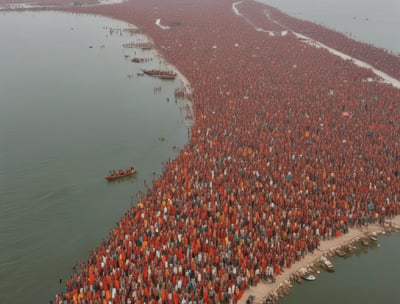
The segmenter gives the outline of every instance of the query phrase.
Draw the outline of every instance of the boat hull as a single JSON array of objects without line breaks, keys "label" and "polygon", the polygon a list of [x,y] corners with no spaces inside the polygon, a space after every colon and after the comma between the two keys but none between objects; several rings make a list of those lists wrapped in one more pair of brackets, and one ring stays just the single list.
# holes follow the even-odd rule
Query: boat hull
[{"label": "boat hull", "polygon": [[166,71],[156,70],[148,70],[140,69],[142,70],[144,74],[154,77],[162,79],[171,80],[175,79],[177,75],[176,73]]},{"label": "boat hull", "polygon": [[132,170],[134,171],[121,175],[106,175],[105,178],[108,182],[109,181],[116,180],[128,177],[134,175],[136,172],[136,170]]},{"label": "boat hull", "polygon": [[302,280],[303,279],[307,281],[312,281],[316,280],[316,279],[315,275],[311,274],[306,275],[302,276]]}]

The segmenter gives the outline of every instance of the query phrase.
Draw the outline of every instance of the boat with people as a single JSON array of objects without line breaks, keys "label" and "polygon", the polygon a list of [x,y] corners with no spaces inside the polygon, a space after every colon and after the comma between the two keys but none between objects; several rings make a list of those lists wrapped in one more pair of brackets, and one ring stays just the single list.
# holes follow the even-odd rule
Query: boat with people
[{"label": "boat with people", "polygon": [[170,79],[172,80],[176,78],[177,75],[178,74],[172,71],[158,70],[153,69],[151,70],[140,69],[144,72],[143,73],[148,75],[154,77],[162,79]]},{"label": "boat with people", "polygon": [[131,166],[127,169],[113,170],[109,172],[109,174],[105,176],[105,179],[109,181],[112,180],[114,180],[126,177],[131,176],[136,173],[136,168],[135,170],[134,166]]}]

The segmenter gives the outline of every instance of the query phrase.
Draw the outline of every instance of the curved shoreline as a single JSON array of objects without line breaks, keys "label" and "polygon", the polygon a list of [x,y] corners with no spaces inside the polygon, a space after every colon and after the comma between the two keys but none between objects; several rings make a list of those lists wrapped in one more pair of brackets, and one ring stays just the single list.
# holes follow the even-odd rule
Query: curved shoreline
[{"label": "curved shoreline", "polygon": [[[346,162],[343,152],[356,150],[354,157],[370,145],[377,150],[363,152],[385,169],[389,166],[386,158],[378,158],[384,148],[374,136],[375,130],[383,140],[390,139],[385,145],[393,149],[394,145],[390,137],[389,126],[363,125],[366,130],[371,129],[372,136],[360,132],[354,125],[366,121],[367,117],[350,99],[343,107],[336,108],[325,96],[311,94],[298,103],[293,102],[308,86],[307,77],[298,72],[297,64],[302,64],[302,69],[316,73],[310,80],[330,82],[326,75],[319,75],[311,66],[316,64],[309,57],[313,56],[327,64],[327,73],[332,73],[332,56],[310,48],[303,48],[308,55],[299,59],[290,57],[290,53],[299,48],[300,42],[287,35],[283,37],[270,37],[278,50],[268,49],[268,45],[256,42],[269,51],[268,56],[254,48],[247,36],[252,34],[241,21],[229,23],[244,31],[234,39],[243,41],[236,55],[225,59],[219,50],[230,49],[235,42],[231,37],[221,41],[222,46],[214,44],[220,37],[214,32],[209,32],[207,37],[188,35],[182,40],[177,39],[173,31],[156,32],[153,13],[143,9],[148,15],[140,19],[146,31],[156,36],[158,42],[165,40],[176,53],[169,54],[167,60],[181,66],[183,71],[195,86],[195,106],[199,108],[193,130],[195,136],[180,156],[169,164],[169,168],[143,201],[136,207],[129,210],[116,229],[112,231],[107,250],[112,253],[118,252],[111,237],[117,235],[124,237],[124,228],[139,230],[137,234],[146,234],[147,215],[151,223],[158,221],[155,209],[164,201],[166,217],[172,221],[163,224],[167,236],[173,231],[178,231],[192,245],[199,245],[201,253],[208,254],[209,238],[221,244],[213,254],[221,255],[228,254],[232,264],[216,265],[235,279],[245,280],[258,276],[250,273],[248,263],[259,266],[261,261],[255,261],[254,255],[276,253],[277,247],[285,243],[296,248],[301,245],[288,242],[282,235],[287,229],[282,212],[296,211],[296,215],[290,214],[291,223],[300,224],[293,227],[293,232],[305,239],[306,232],[312,231],[311,240],[318,242],[315,232],[326,228],[323,224],[313,222],[307,211],[329,211],[333,215],[323,215],[333,220],[328,229],[344,230],[342,215],[364,210],[356,204],[349,207],[345,166],[330,166],[328,172],[314,159],[324,157],[321,153],[308,147],[317,147],[328,154],[337,151],[332,160]],[[386,195],[390,201],[390,212],[397,213],[399,208],[394,187],[397,181],[397,174],[387,172],[387,187],[381,187],[380,173],[372,170],[369,188],[365,185],[355,192],[358,196],[356,203],[364,199],[365,186],[376,201],[376,212],[383,219],[388,211],[379,211]],[[350,82],[355,85],[364,86],[359,80],[371,74],[339,61],[336,68],[341,74],[336,81]],[[339,128],[345,107],[355,108],[357,115],[343,125],[362,139],[347,145],[347,134]],[[221,289],[228,290],[230,300],[237,301],[236,290],[251,291],[227,280]],[[249,242],[242,232],[244,226],[268,244],[261,251],[259,241]],[[173,257],[175,244],[187,251],[188,246],[170,239],[161,241]],[[201,229],[206,223],[222,234],[217,237],[207,236],[207,242]],[[215,10],[229,22],[234,19],[224,11],[231,2],[225,1]],[[364,173],[371,165],[361,158],[359,177],[366,183]],[[377,86],[378,96],[395,97],[394,91]],[[368,105],[384,110],[386,105],[397,109],[397,104],[372,102]],[[243,60],[243,74],[233,69],[228,63]],[[193,54],[200,63],[201,69],[196,72],[192,70]],[[179,227],[181,218],[174,217],[176,210],[187,220],[183,227]],[[319,114],[312,112],[318,108],[329,118],[324,122]],[[344,96],[350,98],[358,95],[346,87],[348,91],[343,92]],[[198,37],[204,39],[197,48],[203,50],[201,55],[194,46]],[[319,99],[301,108],[301,102],[305,103],[317,95]],[[203,269],[194,263],[193,272],[202,274]],[[228,235],[233,237],[239,230],[241,235],[238,241],[229,239]],[[229,31],[213,17],[220,31]],[[256,78],[267,69],[270,78]],[[252,260],[242,253],[243,248],[251,252]],[[306,127],[310,120],[322,127]],[[375,119],[386,117],[387,113],[374,114]],[[94,262],[102,258],[99,254],[90,257]],[[351,78],[345,69],[350,69],[357,77]],[[124,21],[129,18],[130,14],[121,11]],[[279,270],[279,256],[272,263]],[[333,80],[332,87],[340,92],[342,86],[337,86]],[[325,195],[321,200],[315,195],[319,192]],[[272,229],[277,237],[267,236]],[[349,181],[352,188],[358,185],[353,181]],[[336,214],[336,203],[342,214]],[[291,268],[282,267],[288,275]],[[203,198],[210,205],[203,207]],[[198,240],[191,241],[191,232]],[[179,17],[189,23],[191,18]],[[159,246],[151,245],[151,249],[158,250]],[[143,213],[143,218],[136,216],[137,212]],[[334,192],[338,187],[344,194]],[[316,85],[309,84],[310,88],[320,88]],[[175,181],[183,175],[183,182]],[[321,242],[319,249],[323,248],[325,242]],[[384,150],[392,156],[392,150]],[[136,268],[135,262],[127,261]],[[118,244],[125,250],[125,244]],[[297,262],[290,267],[297,268]],[[294,48],[287,50],[291,43]],[[359,168],[350,163],[351,168]],[[169,18],[161,16],[162,21]],[[279,42],[274,39],[285,39]],[[211,283],[220,282],[215,279]]]},{"label": "curved shoreline", "polygon": [[396,216],[395,218],[387,222],[385,227],[375,224],[371,224],[365,227],[356,228],[354,227],[349,229],[349,232],[337,238],[335,237],[328,240],[322,241],[320,247],[312,253],[308,252],[305,257],[293,264],[290,269],[285,269],[285,272],[280,275],[275,277],[275,282],[271,283],[263,281],[258,283],[256,286],[250,286],[243,294],[243,296],[238,303],[245,303],[248,298],[252,296],[255,303],[273,303],[277,301],[282,297],[289,294],[290,290],[302,273],[302,269],[306,269],[315,274],[316,270],[320,268],[320,260],[322,256],[329,257],[336,255],[335,249],[344,248],[350,245],[359,244],[362,239],[368,239],[372,235],[377,235],[400,231],[400,216]]},{"label": "curved shoreline", "polygon": [[[211,128],[202,126],[203,125],[199,125],[199,123],[202,119],[206,118],[206,115],[215,114],[220,114],[222,113],[211,111],[210,109],[210,114],[208,111],[200,113],[200,111],[196,117],[196,123],[193,129],[193,133],[197,136],[193,137],[189,146],[193,147],[193,149],[197,149],[195,148],[200,146],[198,141],[204,136],[208,137],[209,133],[210,130],[211,132]],[[171,30],[166,31],[162,29],[158,29],[164,33],[160,37],[160,32],[154,31],[154,27],[148,27],[150,26],[148,23],[147,28],[145,25],[145,31],[149,31],[149,35],[155,42],[156,40],[156,45],[165,45],[164,43],[160,43],[164,37],[165,36],[171,37],[169,38],[173,40],[173,29]],[[202,159],[204,159],[204,153],[208,154],[207,151],[200,153],[200,150],[194,151],[191,149],[186,148],[185,150],[184,148],[184,154],[187,154],[189,158],[190,157]],[[174,56],[176,54],[169,52],[168,54],[169,56],[165,58],[169,62],[173,62],[171,63],[177,62],[179,55],[178,57]],[[174,160],[171,164],[171,168],[172,167],[176,165],[178,167],[177,163],[184,161],[185,158],[181,156],[175,161]],[[195,77],[193,79],[193,74],[189,73],[188,76],[191,79],[192,83],[197,84],[197,82],[199,79]],[[210,45],[209,46],[217,52],[218,48],[214,43],[210,43]],[[176,43],[177,43],[176,47],[180,47],[185,43],[183,42],[188,43],[186,41],[182,41],[182,42],[177,41]],[[168,16],[157,16],[156,19],[168,20]],[[166,192],[168,191],[168,187],[162,187],[161,193]],[[195,99],[195,106],[197,107],[199,101],[197,96]],[[246,298],[246,294],[247,290],[246,288],[245,294],[245,295],[241,297],[241,301],[242,301]],[[185,69],[182,70],[183,72],[184,73],[188,71],[188,67],[186,66],[185,65]],[[161,189],[159,189],[157,185],[153,190],[154,191],[160,191]],[[291,37],[287,36],[283,36],[282,40],[283,39],[291,39]],[[196,84],[195,88],[197,94],[199,94],[199,91],[197,90],[198,86]],[[208,139],[206,140],[210,141],[210,146],[212,146],[212,139]],[[231,293],[229,296],[233,298],[232,299],[235,303],[234,297]],[[162,178],[160,182],[161,186],[163,183],[164,178]],[[228,89],[226,93],[228,95],[230,95],[230,90]],[[143,206],[146,206],[146,210],[149,207],[144,202]],[[285,272],[289,273],[291,271],[287,271],[287,268],[285,268]],[[196,177],[197,173],[198,172],[192,172]],[[297,267],[297,266],[296,262],[292,267]],[[313,258],[310,254],[309,258],[312,260]],[[166,171],[167,177],[170,172]],[[174,200],[171,200],[172,204],[174,203]],[[236,94],[236,98],[238,98],[241,95],[237,96]],[[206,47],[209,43],[205,43]],[[261,288],[262,284],[261,285],[260,283],[259,288]],[[123,18],[124,21],[128,18]],[[158,26],[153,23],[153,26]],[[182,51],[177,53],[182,54]],[[150,19],[154,20],[154,17]],[[246,94],[244,97],[248,97]],[[152,198],[150,198],[150,201],[152,201]],[[196,217],[196,212],[194,212],[194,213]],[[226,77],[224,80],[227,81]],[[138,23],[134,22],[132,22],[136,24]],[[322,242],[321,244],[321,245],[325,242]],[[166,41],[169,41],[167,38]],[[141,22],[145,22],[144,20]],[[146,22],[150,22],[152,21],[148,21]],[[143,25],[145,24],[147,23],[143,23]],[[212,41],[212,37],[210,40]],[[166,43],[168,46],[168,42]],[[188,45],[190,45],[189,42]],[[174,50],[173,47],[172,50]],[[142,204],[142,202],[139,203]]]}]

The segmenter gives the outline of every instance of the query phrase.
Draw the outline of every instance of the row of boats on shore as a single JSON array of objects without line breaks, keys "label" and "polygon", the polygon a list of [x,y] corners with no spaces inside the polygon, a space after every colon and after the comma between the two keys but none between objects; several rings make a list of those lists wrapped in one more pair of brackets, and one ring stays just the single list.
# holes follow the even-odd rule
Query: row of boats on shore
[{"label": "row of boats on shore", "polygon": [[[344,257],[350,253],[351,253],[354,247],[353,245],[349,245],[347,248],[348,253],[344,248],[339,248],[335,249],[335,254],[340,257]],[[368,247],[370,243],[369,244],[369,240],[375,243],[376,242],[378,241],[376,234],[372,234],[367,238],[362,238],[360,241],[361,245],[365,247]]]},{"label": "row of boats on shore", "polygon": [[[321,255],[320,260],[320,264],[319,264],[321,268],[329,272],[334,272],[335,270],[333,264],[327,257]],[[316,280],[316,275],[305,268],[303,268],[299,271],[300,275],[299,279],[300,278],[303,280],[308,281],[312,281]],[[375,233],[370,235],[366,238],[362,238],[360,242],[361,242],[361,245],[365,247],[369,246],[369,240],[375,243],[378,241],[376,234]],[[339,248],[335,249],[335,254],[340,257],[344,257],[349,253],[344,250],[344,248]],[[352,245],[351,244],[351,248],[356,248]],[[351,251],[352,249],[348,251],[352,252]]]}]

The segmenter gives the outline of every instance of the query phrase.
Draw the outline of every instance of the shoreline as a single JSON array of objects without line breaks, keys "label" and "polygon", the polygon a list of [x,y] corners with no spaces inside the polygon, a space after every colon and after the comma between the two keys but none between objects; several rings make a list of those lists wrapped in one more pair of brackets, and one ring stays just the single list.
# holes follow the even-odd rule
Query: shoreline
[{"label": "shoreline", "polygon": [[400,231],[400,215],[396,215],[393,219],[386,221],[384,228],[378,224],[371,224],[359,228],[351,227],[347,233],[338,237],[333,237],[329,240],[321,241],[320,245],[313,253],[309,252],[300,261],[296,261],[290,268],[284,268],[284,272],[278,276],[275,276],[275,282],[271,283],[260,281],[257,285],[248,287],[244,292],[241,298],[238,302],[240,304],[245,304],[249,297],[253,297],[253,303],[274,303],[283,297],[289,295],[291,289],[296,282],[296,280],[304,271],[304,269],[315,274],[315,270],[322,256],[329,258],[335,255],[335,250],[343,248],[356,243],[360,243],[361,239],[366,239],[373,235],[383,235],[389,233]]},{"label": "shoreline", "polygon": [[[130,15],[118,19],[143,26],[147,36],[154,37],[158,46],[165,45],[176,51],[169,54],[168,60],[180,67],[195,86],[197,95],[193,103],[199,110],[195,122],[191,146],[169,163],[169,168],[138,205],[129,210],[113,233],[122,237],[118,245],[108,238],[105,256],[143,247],[137,235],[148,235],[147,223],[157,223],[157,242],[146,240],[145,248],[156,250],[163,247],[167,256],[180,255],[180,259],[167,264],[158,256],[152,258],[153,266],[168,269],[164,282],[169,282],[173,267],[191,267],[191,272],[179,272],[176,278],[194,280],[195,274],[200,274],[197,287],[188,289],[201,289],[208,297],[203,262],[212,268],[216,265],[225,272],[218,276],[210,274],[207,283],[218,283],[219,299],[226,295],[234,302],[240,288],[244,292],[239,302],[246,301],[248,294],[257,291],[256,299],[262,299],[290,279],[291,275],[338,247],[359,237],[365,232],[353,227],[343,236],[322,242],[313,254],[309,253],[290,268],[283,267],[276,283],[270,284],[259,282],[257,286],[244,289],[243,285],[232,284],[231,278],[255,279],[259,273],[247,275],[261,264],[257,254],[269,254],[275,257],[273,264],[278,270],[283,254],[277,248],[286,248],[290,243],[284,235],[290,228],[282,219],[289,219],[302,244],[294,244],[288,255],[294,257],[296,250],[324,229],[343,229],[343,218],[363,209],[359,202],[365,202],[364,189],[360,190],[354,180],[344,180],[344,166],[329,162],[333,160],[348,160],[354,157],[343,157],[343,151],[353,151],[365,146],[372,149],[362,150],[365,155],[376,159],[376,163],[389,168],[387,154],[392,156],[394,144],[391,134],[398,130],[396,125],[390,133],[387,126],[363,125],[358,122],[388,121],[386,112],[367,115],[367,107],[355,113],[353,123],[349,120],[345,136],[362,135],[347,145],[347,139],[337,137],[338,132],[329,132],[348,113],[347,108],[358,107],[356,98],[351,99],[341,108],[327,105],[335,89],[343,89],[334,82],[314,101],[315,94],[305,89],[318,87],[307,80],[321,81],[323,87],[332,80],[334,71],[341,70],[340,82],[349,83],[341,93],[346,97],[369,96],[368,91],[347,73],[351,71],[362,80],[371,74],[341,61],[333,62],[331,57],[313,48],[304,47],[304,56],[293,56],[302,43],[290,35],[285,35],[282,41],[273,36],[265,38],[276,43],[274,48],[264,50],[262,40],[248,39],[261,37],[244,26],[237,38],[244,47],[251,46],[251,53],[221,53],[238,42],[230,38],[228,30],[216,21],[232,21],[234,25],[241,25],[221,6],[213,28],[217,28],[214,36],[205,36],[199,45],[205,49],[199,50],[188,47],[180,48],[181,41],[167,31],[160,32],[160,27],[149,19],[138,23],[126,20]],[[399,211],[395,188],[398,172],[387,172],[385,187],[380,187],[381,175],[367,159],[360,159],[357,165],[346,163],[352,168],[361,167],[358,178],[365,184],[370,183],[369,192],[382,219]],[[192,45],[197,42],[192,26],[182,27],[182,40]],[[319,114],[314,111],[317,107],[328,119],[312,129],[307,125],[310,116],[316,120]],[[332,221],[325,227],[329,212],[318,214],[318,223],[308,211],[328,210],[332,213],[338,209],[344,213],[331,215]],[[91,272],[97,265],[102,255],[90,255],[91,263],[82,271]],[[322,74],[308,58],[318,58],[326,67],[326,72]],[[389,98],[395,95],[392,88],[384,90],[376,83],[378,97],[384,94]],[[155,209],[162,200],[165,220],[160,222]],[[251,72],[234,69],[240,57],[244,67],[255,67]],[[188,291],[176,293],[170,285],[168,297],[175,292],[177,297],[193,297]],[[385,195],[391,204],[386,213],[379,211]],[[270,242],[265,245],[246,236],[249,232]],[[199,73],[190,68],[195,53],[198,57]],[[378,98],[368,101],[370,111],[371,104],[385,109],[389,105],[377,103]],[[125,261],[133,271],[137,266],[134,256]],[[347,192],[355,193],[355,204],[349,207]],[[303,103],[293,102],[303,90],[307,91]],[[296,73],[298,64],[310,72],[306,78],[303,73]],[[203,233],[207,224],[221,234]],[[124,297],[134,288],[119,289],[119,296]],[[180,241],[201,230],[196,240]],[[369,128],[378,134],[373,137],[360,132]],[[218,34],[228,38],[216,48]],[[218,260],[202,260],[209,252],[212,257],[217,253]],[[380,135],[379,140],[385,140],[385,153],[375,139]],[[174,239],[164,236],[175,230],[179,233]],[[193,263],[196,255],[190,256],[191,247],[197,250],[197,263]],[[268,67],[270,78],[258,77]],[[74,296],[79,292],[69,287],[67,296]],[[290,118],[293,113],[306,113],[305,117]],[[224,252],[229,255],[230,263],[221,260]],[[322,158],[326,163],[319,162],[308,163],[313,158]],[[124,234],[133,227],[138,232],[132,235]],[[351,91],[354,86],[363,89],[362,93]],[[143,285],[133,289],[143,295]],[[314,232],[311,238],[305,237],[309,230]],[[137,211],[143,212],[143,218],[136,217]],[[320,151],[332,153],[329,159]],[[193,19],[188,15],[186,22],[190,25]],[[160,20],[172,21],[161,14]],[[203,205],[203,198],[209,200],[209,205]],[[228,239],[236,232],[236,240]],[[99,293],[102,288],[99,283],[96,288]],[[258,142],[269,143],[264,145],[257,146]],[[189,254],[176,252],[177,248]],[[278,88],[278,92],[270,91],[274,87]],[[216,64],[210,65],[210,57]],[[286,65],[293,61],[289,70]],[[287,79],[286,84],[278,79]],[[318,145],[318,150],[309,149]],[[99,296],[89,293],[88,297]],[[323,199],[316,196],[323,193]],[[95,277],[97,283],[102,279]]]},{"label": "shoreline", "polygon": [[[256,286],[245,289],[243,294],[238,301],[238,303],[244,303],[249,295],[255,295],[255,301],[261,301],[273,293],[278,292],[278,288],[286,282],[288,282],[292,275],[299,271],[301,268],[306,267],[312,263],[316,262],[321,256],[328,253],[338,247],[353,242],[354,239],[362,236],[366,232],[360,231],[354,228],[349,230],[349,232],[339,238],[334,238],[327,241],[321,242],[320,246],[313,254],[309,253],[300,261],[298,263],[294,263],[291,268],[283,268],[283,273],[277,277],[276,283],[270,284],[259,282]],[[176,60],[172,57],[167,59],[172,62],[167,64],[172,67],[179,75],[184,84],[186,79],[172,63],[177,64]],[[164,16],[157,16],[155,27],[169,35],[159,24],[161,19],[165,20]],[[208,127],[205,131],[206,136],[209,134]],[[154,39],[151,31],[147,34]],[[162,52],[160,52],[160,59],[163,60]],[[158,45],[166,45],[162,44],[156,39]],[[199,127],[195,125],[195,130]],[[197,134],[201,134],[199,129]],[[379,231],[379,227],[374,227]],[[232,10],[236,13],[235,9]],[[196,103],[192,104],[196,106]],[[192,154],[191,151],[187,151]],[[237,2],[236,4],[241,2]],[[190,75],[188,75],[189,79]]]},{"label": "shoreline", "polygon": [[377,81],[390,84],[396,88],[400,89],[400,80],[397,79],[391,76],[370,64],[348,54],[328,46],[322,42],[300,33],[299,33],[292,29],[286,27],[275,20],[270,16],[267,10],[264,11],[265,15],[270,21],[279,26],[287,29],[284,31],[276,32],[267,30],[257,27],[248,20],[239,10],[236,6],[241,4],[243,2],[241,1],[232,4],[232,9],[236,15],[244,18],[247,22],[253,26],[256,31],[264,32],[271,36],[279,35],[283,37],[287,35],[288,31],[291,33],[301,41],[312,46],[317,48],[321,48],[325,49],[332,54],[337,56],[344,60],[348,60],[352,62],[356,65],[363,68],[369,69],[378,77]]}]

